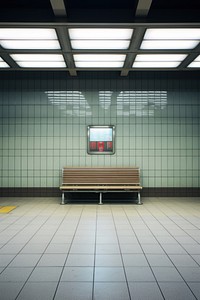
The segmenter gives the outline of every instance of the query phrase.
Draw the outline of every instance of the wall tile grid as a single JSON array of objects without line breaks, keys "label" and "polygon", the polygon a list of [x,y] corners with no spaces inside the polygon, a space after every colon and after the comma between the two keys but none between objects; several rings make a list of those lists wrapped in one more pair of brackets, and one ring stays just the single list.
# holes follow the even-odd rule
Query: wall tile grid
[{"label": "wall tile grid", "polygon": [[[82,73],[75,78],[68,76],[65,72],[51,73],[25,73],[14,73],[0,74],[0,187],[20,188],[31,187],[59,187],[62,166],[136,166],[141,167],[142,185],[146,187],[200,187],[199,170],[200,144],[199,139],[200,117],[200,79],[198,73],[175,73],[169,72],[151,73],[133,73],[124,78],[114,73]],[[116,125],[116,153],[112,155],[87,155],[87,125]]]}]

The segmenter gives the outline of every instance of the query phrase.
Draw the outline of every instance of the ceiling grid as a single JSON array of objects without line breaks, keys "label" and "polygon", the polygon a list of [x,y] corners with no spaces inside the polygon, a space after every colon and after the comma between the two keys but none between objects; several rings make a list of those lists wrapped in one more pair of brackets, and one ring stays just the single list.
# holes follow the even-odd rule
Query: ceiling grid
[{"label": "ceiling grid", "polygon": [[[25,70],[57,70],[68,71],[71,76],[76,76],[79,71],[119,71],[120,76],[127,76],[131,71],[144,70],[158,70],[187,71],[200,69],[200,23],[196,13],[200,11],[200,3],[196,0],[192,0],[186,6],[185,1],[171,0],[164,4],[162,0],[125,0],[120,3],[113,1],[100,0],[95,1],[87,0],[83,2],[79,0],[36,0],[29,5],[26,0],[8,0],[2,2],[0,16],[0,71]],[[176,19],[172,14],[179,11]],[[8,8],[12,4],[13,8],[11,13]],[[43,20],[40,15],[45,12]],[[5,20],[5,13],[9,14]],[[16,16],[12,13],[16,11]],[[27,15],[22,14],[27,11]]]}]

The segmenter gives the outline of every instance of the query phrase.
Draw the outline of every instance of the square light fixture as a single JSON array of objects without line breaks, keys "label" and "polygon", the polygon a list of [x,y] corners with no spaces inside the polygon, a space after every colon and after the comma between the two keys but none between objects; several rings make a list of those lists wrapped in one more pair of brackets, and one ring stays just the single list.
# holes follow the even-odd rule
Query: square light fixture
[{"label": "square light fixture", "polygon": [[146,31],[144,39],[157,40],[193,40],[200,39],[200,28],[150,28],[146,30]]},{"label": "square light fixture", "polygon": [[20,67],[29,68],[66,68],[66,65],[63,56],[60,54],[11,54],[12,59],[16,61],[16,62]]},{"label": "square light fixture", "polygon": [[76,54],[74,55],[73,55],[76,67],[81,68],[119,68],[123,67],[126,56],[127,55],[121,54]]},{"label": "square light fixture", "polygon": [[200,41],[200,28],[150,28],[148,29],[147,29],[140,47],[142,49],[192,49],[196,47],[199,43]]},{"label": "square light fixture", "polygon": [[135,68],[175,68],[185,59],[187,55],[185,54],[140,54],[136,56],[136,57],[132,67]]},{"label": "square light fixture", "polygon": [[10,67],[0,56],[0,68],[10,68]]},{"label": "square light fixture", "polygon": [[71,43],[73,49],[128,49],[133,32],[133,29],[127,28],[70,28],[69,31],[69,35]]},{"label": "square light fixture", "polygon": [[188,68],[200,68],[200,55],[198,55],[195,60],[188,65]]},{"label": "square light fixture", "polygon": [[60,45],[58,40],[57,37],[55,29],[49,28],[0,28],[0,43],[3,48],[8,49],[60,49]]}]

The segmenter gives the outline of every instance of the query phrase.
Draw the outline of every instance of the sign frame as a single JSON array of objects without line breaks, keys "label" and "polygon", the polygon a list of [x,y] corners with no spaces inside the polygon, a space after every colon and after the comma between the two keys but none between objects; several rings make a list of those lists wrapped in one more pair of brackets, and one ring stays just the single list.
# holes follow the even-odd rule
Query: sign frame
[{"label": "sign frame", "polygon": [[114,125],[102,126],[89,125],[87,128],[87,152],[88,154],[103,155],[113,155],[115,152],[115,127]]}]

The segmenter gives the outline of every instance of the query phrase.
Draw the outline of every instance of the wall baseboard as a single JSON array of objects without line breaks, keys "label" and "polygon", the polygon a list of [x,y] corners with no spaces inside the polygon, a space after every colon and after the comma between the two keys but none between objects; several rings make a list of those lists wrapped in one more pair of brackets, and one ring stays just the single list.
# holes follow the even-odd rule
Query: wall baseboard
[{"label": "wall baseboard", "polygon": [[142,190],[141,196],[146,197],[199,197],[200,195],[200,188],[181,188],[177,187],[171,188],[165,187],[167,188],[149,188],[147,187]]},{"label": "wall baseboard", "polygon": [[[61,193],[59,189],[54,187],[52,188],[0,188],[0,197],[61,197]],[[141,192],[141,197],[200,197],[200,188],[180,188],[176,187],[172,188],[151,188],[145,187]]]}]

